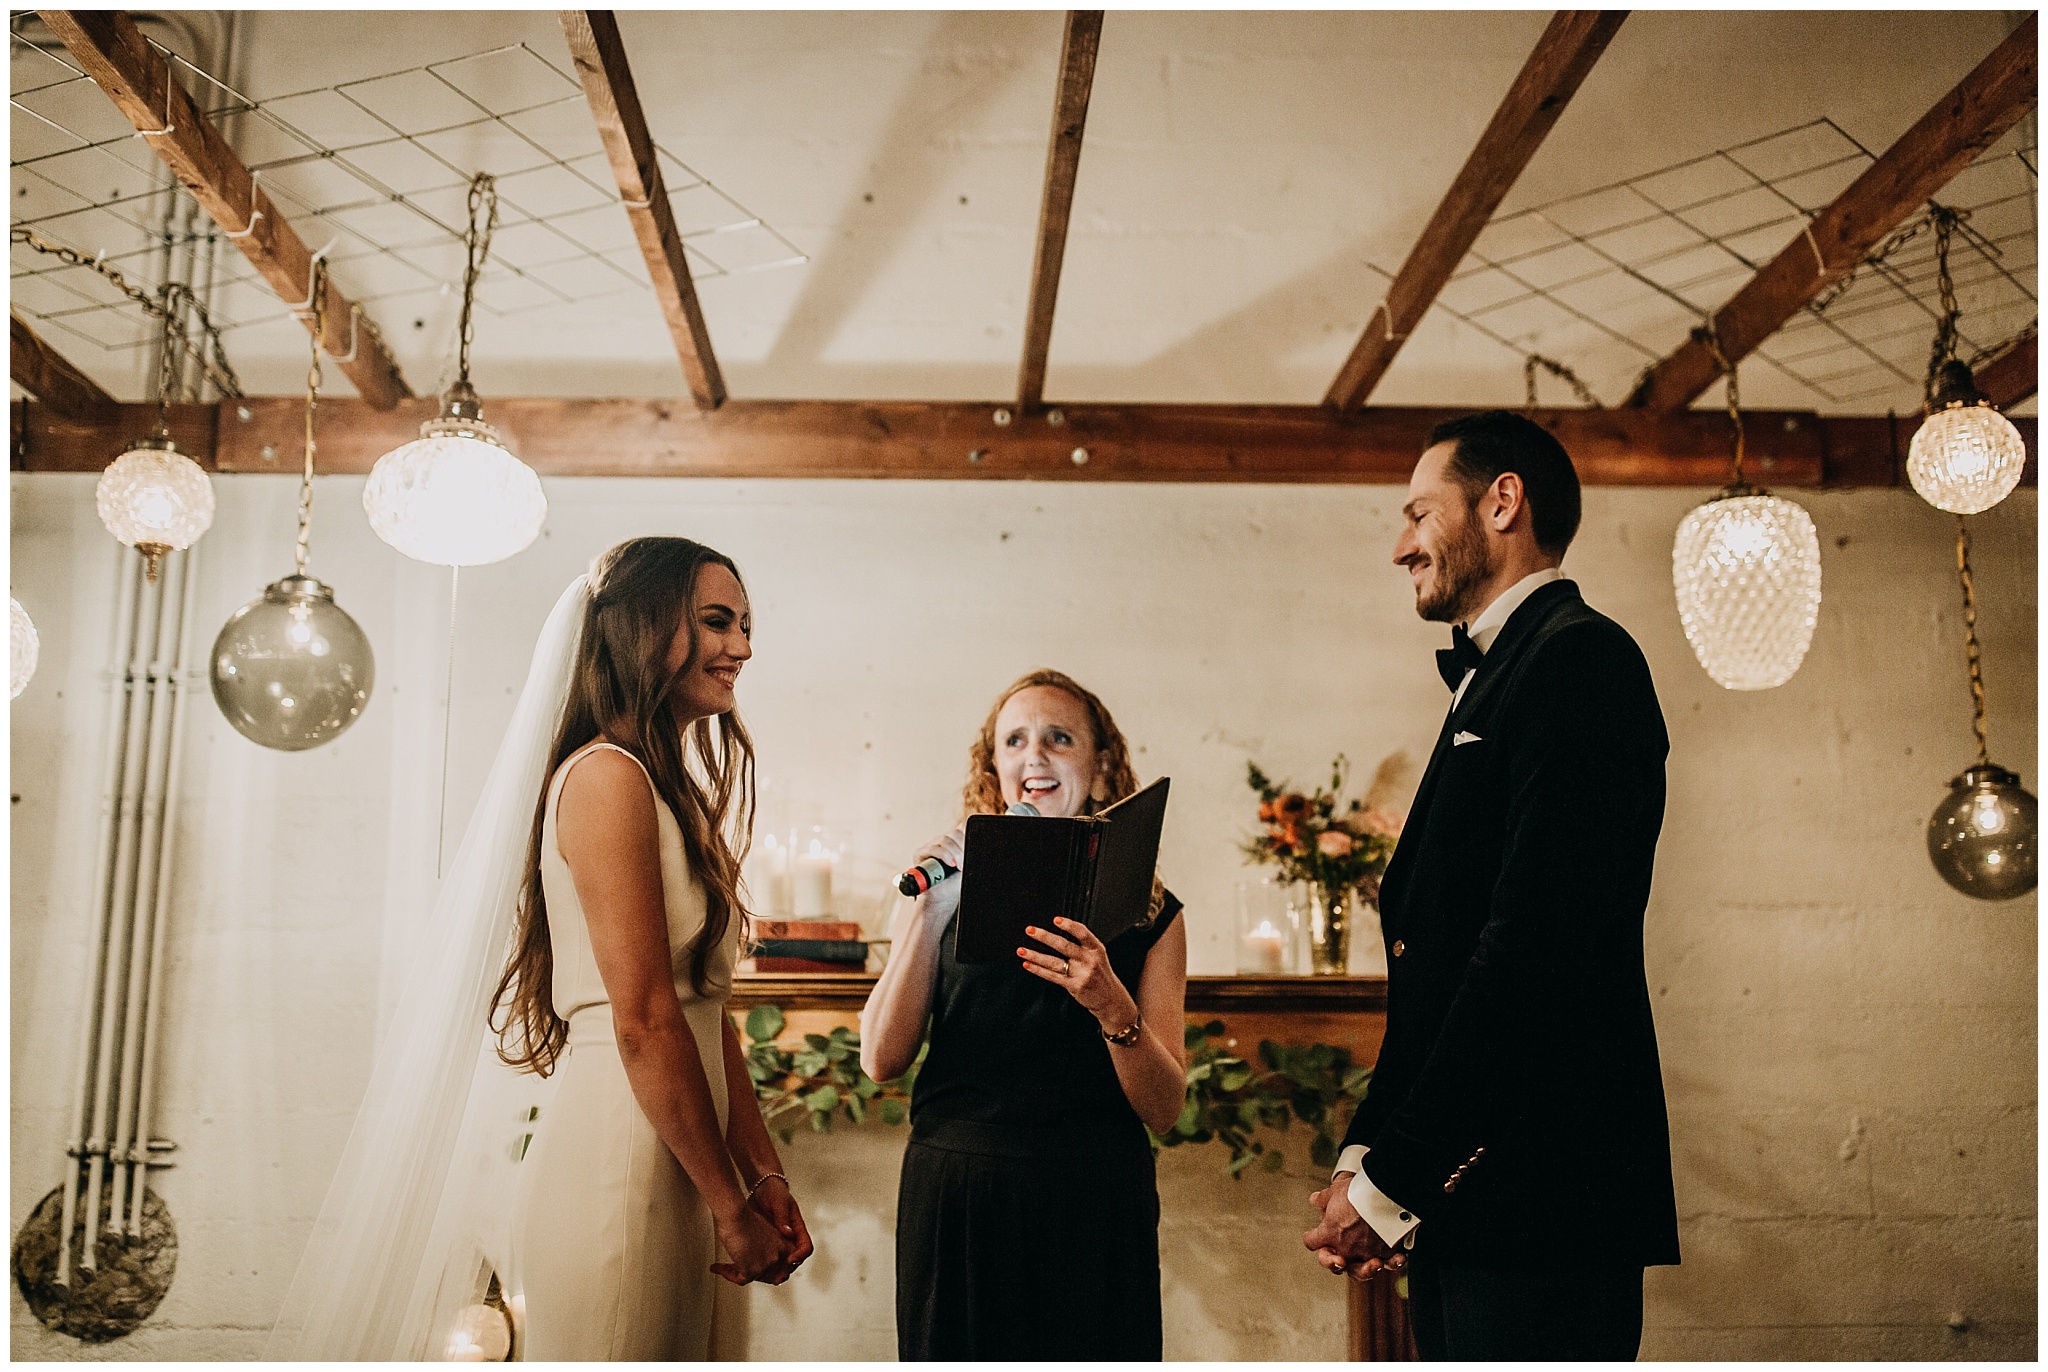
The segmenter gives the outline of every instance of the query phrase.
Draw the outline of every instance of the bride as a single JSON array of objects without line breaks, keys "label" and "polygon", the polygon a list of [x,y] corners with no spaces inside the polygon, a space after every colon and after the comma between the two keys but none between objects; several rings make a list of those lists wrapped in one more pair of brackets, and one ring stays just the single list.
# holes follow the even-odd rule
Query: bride
[{"label": "bride", "polygon": [[391,1027],[346,1151],[267,1351],[275,1359],[440,1359],[498,1355],[512,1325],[526,1359],[705,1359],[711,1355],[716,1282],[784,1281],[813,1247],[760,1115],[726,1002],[744,919],[730,816],[742,851],[752,812],[752,749],[734,707],[733,684],[750,652],[747,596],[731,560],[687,539],[645,537],[615,546],[562,596],[543,631],[524,690]]}]

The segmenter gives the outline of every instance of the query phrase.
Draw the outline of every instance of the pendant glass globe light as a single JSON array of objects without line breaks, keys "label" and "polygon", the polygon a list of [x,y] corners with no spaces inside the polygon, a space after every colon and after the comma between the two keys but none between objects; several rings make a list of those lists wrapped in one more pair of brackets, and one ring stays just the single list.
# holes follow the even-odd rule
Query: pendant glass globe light
[{"label": "pendant glass globe light", "polygon": [[1966,214],[1937,204],[1929,207],[1936,234],[1935,253],[1942,314],[1933,347],[1927,381],[1927,417],[1911,439],[1906,467],[1910,484],[1921,497],[1939,509],[1960,515],[1978,513],[2001,502],[2019,483],[2027,454],[2020,432],[1977,390],[1970,367],[1956,356],[1959,311],[1948,261],[1951,237]]},{"label": "pendant glass globe light", "polygon": [[30,683],[36,669],[39,655],[39,636],[30,617],[19,601],[10,597],[10,682],[11,698],[19,697]]},{"label": "pendant glass globe light", "polygon": [[163,322],[158,383],[158,413],[154,431],[116,458],[103,472],[96,489],[96,510],[106,528],[120,541],[145,555],[147,578],[154,583],[164,555],[190,547],[211,525],[215,512],[215,498],[208,475],[193,459],[177,450],[167,432],[167,409],[176,375],[176,345],[183,344],[176,295],[185,288],[174,283],[165,286],[159,311]]},{"label": "pendant glass globe light", "polygon": [[1927,823],[1926,841],[1930,859],[1942,879],[1961,893],[1983,900],[2011,899],[2034,889],[2037,883],[2037,801],[2021,784],[2021,776],[1989,761],[1980,650],[1976,629],[1976,603],[1966,524],[1958,515],[1957,562],[1963,594],[1967,657],[1978,755],[1976,763],[1955,777]]},{"label": "pendant glass globe light", "polygon": [[362,500],[372,529],[389,545],[419,561],[460,567],[498,562],[523,550],[539,535],[548,504],[537,474],[509,450],[497,430],[482,421],[480,400],[469,379],[475,288],[497,220],[497,197],[492,177],[478,173],[470,187],[467,256],[459,330],[458,378],[443,396],[440,415],[422,426],[421,437],[379,458],[365,486]]},{"label": "pendant glass globe light", "polygon": [[315,450],[314,429],[324,325],[325,263],[315,259],[310,288],[312,347],[305,426],[305,450],[294,573],[269,585],[260,596],[234,613],[218,634],[209,659],[213,697],[225,718],[244,736],[265,747],[294,752],[318,746],[343,733],[365,709],[374,681],[374,659],[366,634],[336,603],[331,588],[307,574]]},{"label": "pendant glass globe light", "polygon": [[1730,690],[1763,690],[1784,684],[1797,672],[1811,644],[1822,593],[1819,544],[1814,524],[1802,506],[1747,484],[1743,478],[1743,435],[1736,376],[1709,330],[1706,335],[1727,376],[1728,405],[1735,432],[1733,482],[1713,500],[1689,512],[1678,529],[1673,550],[1674,591],[1684,633],[1702,667],[1716,683]]},{"label": "pendant glass globe light", "polygon": [[117,539],[145,554],[148,579],[155,581],[163,556],[190,547],[210,526],[215,514],[215,498],[208,475],[193,459],[179,452],[167,436],[154,434],[142,439],[105,469],[96,487],[96,508],[102,522]]}]

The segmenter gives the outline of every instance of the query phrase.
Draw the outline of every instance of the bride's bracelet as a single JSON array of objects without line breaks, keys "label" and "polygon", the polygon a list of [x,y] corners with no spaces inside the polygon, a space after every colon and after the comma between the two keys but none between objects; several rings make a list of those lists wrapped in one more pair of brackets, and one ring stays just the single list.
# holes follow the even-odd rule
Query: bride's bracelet
[{"label": "bride's bracelet", "polygon": [[771,1179],[782,1179],[787,1187],[788,1181],[786,1176],[779,1172],[771,1172],[760,1176],[748,1191],[746,1199],[750,1202],[761,1185]]}]

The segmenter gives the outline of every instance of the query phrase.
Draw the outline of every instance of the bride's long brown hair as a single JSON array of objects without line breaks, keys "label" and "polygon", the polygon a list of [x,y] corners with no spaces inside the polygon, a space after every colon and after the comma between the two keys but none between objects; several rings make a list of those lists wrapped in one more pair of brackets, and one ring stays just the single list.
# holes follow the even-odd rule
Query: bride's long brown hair
[{"label": "bride's long brown hair", "polygon": [[[556,770],[578,750],[601,737],[631,752],[649,770],[656,792],[678,822],[690,868],[704,888],[708,918],[689,952],[690,977],[701,994],[709,994],[709,961],[734,921],[748,919],[739,894],[740,867],[751,838],[755,799],[752,744],[736,710],[684,724],[675,711],[675,687],[699,662],[701,649],[693,611],[697,581],[705,565],[715,563],[740,576],[732,560],[694,541],[673,537],[642,537],[619,544],[600,557],[591,575],[591,589],[561,722],[554,738],[543,792],[537,799],[521,890],[516,936],[492,1003],[490,1025],[499,1035],[499,1056],[512,1067],[549,1076],[566,1040],[568,1023],[555,1012],[552,999],[553,952],[540,867],[547,799]],[[673,673],[666,666],[670,645],[684,622],[693,625],[691,653]]]}]

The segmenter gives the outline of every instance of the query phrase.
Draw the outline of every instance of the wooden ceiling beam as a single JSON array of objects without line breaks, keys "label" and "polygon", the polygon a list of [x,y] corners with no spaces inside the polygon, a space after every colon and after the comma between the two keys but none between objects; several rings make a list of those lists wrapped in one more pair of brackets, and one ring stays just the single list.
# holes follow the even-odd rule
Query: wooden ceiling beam
[{"label": "wooden ceiling beam", "polygon": [[1048,150],[1018,384],[1018,408],[1029,413],[1042,403],[1049,346],[1104,12],[1100,11],[1071,11],[1067,14],[1060,64],[1060,73]]},{"label": "wooden ceiling beam", "polygon": [[[1405,484],[1432,426],[1467,409],[1378,406],[1346,415],[1320,405],[1066,404],[1060,426],[1040,415],[994,420],[1001,403],[733,400],[711,412],[673,401],[509,397],[493,400],[491,418],[521,457],[547,476],[966,479],[1212,483]],[[1727,479],[1727,418],[1718,412],[1554,409],[1533,412],[1564,443],[1587,485],[1715,487]],[[1911,425],[1882,417],[1824,418],[1807,411],[1750,412],[1750,471],[1774,487],[1896,486]],[[290,473],[303,425],[303,398],[275,396],[171,407],[171,425],[181,447],[224,472]],[[39,403],[17,401],[15,465],[29,471],[92,471],[155,420],[154,405],[123,405],[95,419],[70,419]],[[321,468],[331,474],[366,473],[382,453],[413,437],[435,404],[420,398],[381,413],[354,399],[322,401]],[[2036,420],[2015,419],[2032,451]]]},{"label": "wooden ceiling beam", "polygon": [[17,312],[10,310],[11,339],[10,370],[12,380],[56,413],[72,419],[90,419],[117,406],[113,397],[39,337]]},{"label": "wooden ceiling beam", "polygon": [[[223,137],[172,76],[168,64],[121,11],[39,11],[42,18],[63,41],[83,70],[98,84],[283,301],[294,303],[309,330],[313,313],[300,302],[310,302],[314,256]],[[322,344],[367,402],[385,410],[411,393],[382,338],[357,317],[358,310],[328,276]]]},{"label": "wooden ceiling beam", "polygon": [[713,348],[661,170],[614,14],[608,11],[562,11],[559,18],[578,73],[692,395],[700,409],[717,409],[728,397]]},{"label": "wooden ceiling beam", "polygon": [[1559,11],[1553,18],[1380,302],[1323,401],[1340,410],[1355,410],[1365,402],[1542,143],[1626,17],[1627,11]]},{"label": "wooden ceiling beam", "polygon": [[[1857,269],[1870,251],[2015,124],[2036,103],[2037,17],[2032,15],[1887,150],[1712,316],[1713,332],[1730,364],[1739,362],[1832,284]],[[1706,391],[1721,373],[1704,329],[1696,329],[1686,342],[1647,371],[1627,403],[1660,412],[1681,409]]]},{"label": "wooden ceiling beam", "polygon": [[2036,393],[2038,386],[2038,338],[2030,336],[1974,371],[1977,388],[2000,410],[2019,403]]}]

